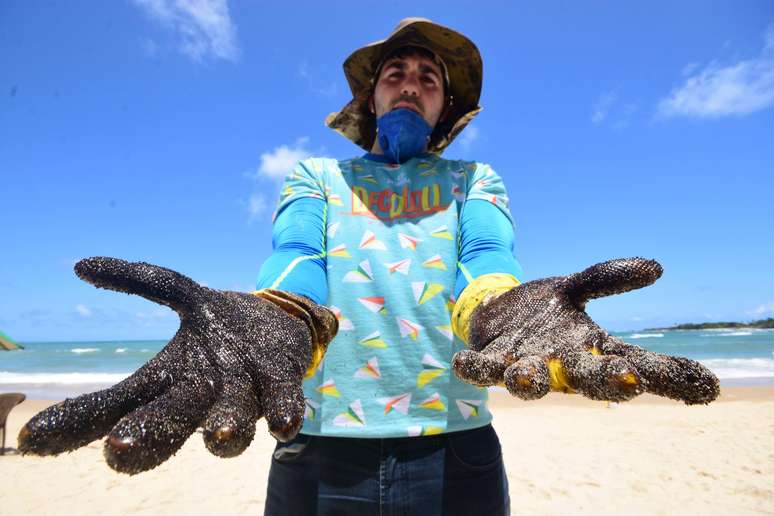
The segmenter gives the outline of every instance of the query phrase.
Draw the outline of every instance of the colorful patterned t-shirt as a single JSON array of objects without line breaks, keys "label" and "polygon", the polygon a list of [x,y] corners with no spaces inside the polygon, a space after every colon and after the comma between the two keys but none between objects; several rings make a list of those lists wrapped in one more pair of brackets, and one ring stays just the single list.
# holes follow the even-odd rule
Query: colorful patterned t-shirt
[{"label": "colorful patterned t-shirt", "polygon": [[329,295],[327,305],[339,319],[339,331],[314,375],[304,382],[306,409],[302,432],[316,435],[387,438],[434,434],[478,427],[489,423],[492,417],[486,406],[487,391],[460,381],[449,367],[453,354],[466,346],[452,332],[450,320],[458,258],[458,224],[466,199],[482,199],[493,203],[510,219],[508,200],[501,179],[489,166],[474,162],[446,160],[433,156],[414,158],[399,166],[360,158],[344,161],[316,158],[301,161],[284,182],[279,209],[302,197],[315,197],[327,201],[325,246]]}]

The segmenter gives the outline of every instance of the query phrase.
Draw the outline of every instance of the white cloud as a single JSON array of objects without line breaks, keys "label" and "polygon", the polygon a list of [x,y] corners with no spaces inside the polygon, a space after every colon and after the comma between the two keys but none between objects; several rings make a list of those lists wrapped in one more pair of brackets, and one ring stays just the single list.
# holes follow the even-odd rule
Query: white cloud
[{"label": "white cloud", "polygon": [[298,73],[301,77],[305,79],[309,78],[308,63],[305,59],[299,63],[298,69]]},{"label": "white cloud", "polygon": [[332,81],[325,86],[321,86],[313,87],[312,90],[317,95],[330,98],[338,94],[339,89],[338,82]]},{"label": "white cloud", "polygon": [[307,84],[310,91],[318,96],[330,98],[334,96],[338,93],[339,89],[338,81],[334,80],[328,80],[329,72],[324,73],[314,70],[310,70],[310,66],[308,60],[303,60],[298,63],[297,72],[298,76],[302,78]]},{"label": "white cloud", "polygon": [[462,132],[460,136],[460,143],[463,149],[466,151],[470,150],[474,142],[478,140],[480,136],[480,132],[477,126],[472,125],[468,125]]},{"label": "white cloud", "polygon": [[[658,103],[658,114],[663,117],[684,116],[703,118],[715,118],[725,116],[749,114],[774,105],[774,24],[771,24],[764,37],[765,42],[759,56],[722,67],[714,60],[703,69],[687,77],[682,85],[672,90],[668,96]],[[683,72],[692,73],[696,67],[688,64]]]},{"label": "white cloud", "polygon": [[754,315],[761,316],[767,314],[774,314],[774,301],[761,305],[756,308],[752,310],[747,312],[750,315]]},{"label": "white cloud", "polygon": [[[233,61],[237,59],[239,51],[236,41],[236,29],[230,17],[226,0],[134,0],[150,17],[173,31],[179,40],[179,50],[196,61],[211,57]],[[155,43],[152,48],[155,54],[157,49]],[[146,44],[145,48],[146,52],[150,49]]]},{"label": "white cloud", "polygon": [[605,125],[617,131],[627,128],[631,123],[633,117],[639,108],[637,101],[626,102],[626,100],[621,98],[617,90],[613,89],[600,95],[593,104],[590,120],[593,124],[601,126]]},{"label": "white cloud", "polygon": [[258,176],[276,180],[280,180],[290,173],[297,162],[304,159],[311,157],[312,153],[307,147],[309,140],[307,137],[301,137],[292,146],[286,145],[281,145],[268,152],[262,153],[260,157],[261,162],[257,171]]},{"label": "white cloud", "polygon": [[681,72],[681,75],[685,76],[689,76],[691,74],[697,69],[698,69],[701,63],[697,62],[691,62],[684,66]]},{"label": "white cloud", "polygon": [[75,309],[78,314],[83,317],[89,317],[92,315],[92,311],[89,308],[82,304],[75,305]]},{"label": "white cloud", "polygon": [[598,124],[604,121],[607,117],[609,112],[613,105],[619,97],[615,91],[611,91],[600,96],[594,104],[591,119],[592,123]]},{"label": "white cloud", "polygon": [[145,38],[141,40],[141,45],[145,53],[150,57],[156,57],[159,53],[159,47],[157,43],[153,40],[149,38]]},{"label": "white cloud", "polygon": [[291,173],[298,162],[314,155],[326,155],[326,147],[320,147],[315,150],[308,149],[309,137],[300,137],[292,144],[282,144],[260,155],[260,163],[255,173],[245,174],[256,182],[257,190],[253,192],[248,199],[239,199],[239,204],[243,206],[248,215],[248,222],[250,223],[269,214],[273,214],[280,185],[287,175]]},{"label": "white cloud", "polygon": [[269,211],[272,206],[272,202],[264,195],[260,193],[253,193],[250,197],[247,204],[247,209],[250,222],[260,217]]}]

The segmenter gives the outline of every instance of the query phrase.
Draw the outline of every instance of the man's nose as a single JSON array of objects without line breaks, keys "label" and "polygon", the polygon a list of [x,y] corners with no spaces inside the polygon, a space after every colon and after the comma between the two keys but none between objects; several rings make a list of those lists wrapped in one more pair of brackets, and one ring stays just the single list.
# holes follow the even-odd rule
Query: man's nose
[{"label": "man's nose", "polygon": [[405,95],[415,96],[419,96],[420,92],[419,81],[417,76],[412,73],[406,74],[406,76],[401,89],[401,93]]}]

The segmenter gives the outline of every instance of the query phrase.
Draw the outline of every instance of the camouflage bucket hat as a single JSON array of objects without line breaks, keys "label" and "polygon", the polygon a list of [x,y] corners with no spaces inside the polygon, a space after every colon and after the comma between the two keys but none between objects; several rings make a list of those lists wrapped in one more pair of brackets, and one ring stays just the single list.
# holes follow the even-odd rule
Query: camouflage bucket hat
[{"label": "camouflage bucket hat", "polygon": [[344,62],[343,67],[353,98],[342,110],[328,115],[324,123],[365,150],[370,152],[376,135],[376,124],[375,115],[369,111],[369,100],[373,91],[373,80],[378,67],[386,55],[403,46],[423,47],[438,56],[445,64],[452,102],[445,120],[438,122],[431,136],[428,151],[439,155],[482,109],[478,104],[482,83],[482,60],[476,45],[465,36],[453,30],[434,23],[424,18],[404,18],[388,38],[370,44],[353,52]]}]

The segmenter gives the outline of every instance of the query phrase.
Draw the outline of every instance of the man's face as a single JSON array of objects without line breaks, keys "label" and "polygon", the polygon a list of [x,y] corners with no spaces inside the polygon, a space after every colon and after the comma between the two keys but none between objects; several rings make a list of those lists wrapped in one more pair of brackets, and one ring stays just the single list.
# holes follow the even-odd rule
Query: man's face
[{"label": "man's face", "polygon": [[400,108],[406,108],[411,109],[420,114],[433,129],[443,113],[445,101],[442,71],[439,65],[425,57],[417,55],[411,55],[404,57],[396,57],[388,59],[382,66],[374,91],[372,108],[377,118],[390,111]]}]

